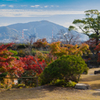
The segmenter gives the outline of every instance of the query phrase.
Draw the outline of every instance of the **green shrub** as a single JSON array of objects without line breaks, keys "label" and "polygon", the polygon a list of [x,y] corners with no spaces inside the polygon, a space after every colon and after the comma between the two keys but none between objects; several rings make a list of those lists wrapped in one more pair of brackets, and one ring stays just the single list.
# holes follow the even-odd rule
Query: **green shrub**
[{"label": "green shrub", "polygon": [[57,79],[53,84],[57,86],[70,87],[74,87],[76,84],[76,82],[71,81],[67,82],[63,79],[59,80],[61,79]]},{"label": "green shrub", "polygon": [[18,52],[18,56],[23,57],[27,56],[26,55],[24,50],[19,50]]},{"label": "green shrub", "polygon": [[67,82],[69,82],[69,80],[71,80],[77,82],[78,82],[80,74],[84,73],[83,72],[88,70],[88,68],[85,62],[82,58],[83,57],[73,55],[69,55],[67,56],[63,56],[53,62],[46,67],[43,72],[40,76],[40,82],[43,86],[43,84],[47,84],[58,79],[61,79],[59,80],[63,79]]},{"label": "green shrub", "polygon": [[17,84],[16,88],[17,87],[18,88],[23,87],[21,88],[25,88],[25,84]]},{"label": "green shrub", "polygon": [[66,83],[66,87],[75,87],[76,83],[77,82],[70,81]]},{"label": "green shrub", "polygon": [[0,73],[0,78],[2,78],[3,76],[3,78],[9,73],[6,72],[1,74]]},{"label": "green shrub", "polygon": [[5,85],[2,83],[0,83],[0,88],[5,88]]},{"label": "green shrub", "polygon": [[9,49],[11,50],[9,50],[12,54],[13,52],[12,56],[18,59],[19,59],[18,54],[18,52],[14,50]]},{"label": "green shrub", "polygon": [[12,88],[18,88],[18,84],[12,84]]},{"label": "green shrub", "polygon": [[52,80],[51,84],[53,84],[57,86],[66,86],[66,83],[64,79],[59,80],[61,79],[57,79],[57,80],[53,82]]}]

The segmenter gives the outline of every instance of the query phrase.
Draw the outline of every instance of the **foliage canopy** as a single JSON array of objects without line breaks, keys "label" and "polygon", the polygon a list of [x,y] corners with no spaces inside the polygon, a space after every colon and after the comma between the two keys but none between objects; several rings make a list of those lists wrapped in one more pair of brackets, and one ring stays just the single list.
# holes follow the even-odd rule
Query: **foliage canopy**
[{"label": "foliage canopy", "polygon": [[96,45],[98,45],[99,38],[100,34],[100,12],[97,10],[89,10],[85,11],[86,18],[84,18],[81,20],[82,19],[77,19],[73,21],[73,25],[74,24],[79,28],[73,27],[75,26],[71,26],[70,25],[69,30],[75,29],[73,30],[78,30],[78,29],[82,30],[83,33],[87,35],[91,38],[95,38],[96,40]]},{"label": "foliage canopy", "polygon": [[78,46],[76,43],[76,45],[66,44],[62,46],[60,41],[56,42],[54,42],[50,44],[51,51],[51,55],[52,54],[56,56],[61,57],[63,55],[79,55],[77,56],[83,55],[83,53],[89,52],[89,46],[86,44],[85,43]]},{"label": "foliage canopy", "polygon": [[78,81],[78,75],[82,74],[83,72],[88,70],[87,66],[84,60],[79,56],[71,55],[66,55],[68,56],[63,56],[59,58],[47,66],[44,70],[40,77],[41,77],[41,84],[47,84],[55,80],[59,79],[63,79],[67,81],[71,80],[74,81]]}]

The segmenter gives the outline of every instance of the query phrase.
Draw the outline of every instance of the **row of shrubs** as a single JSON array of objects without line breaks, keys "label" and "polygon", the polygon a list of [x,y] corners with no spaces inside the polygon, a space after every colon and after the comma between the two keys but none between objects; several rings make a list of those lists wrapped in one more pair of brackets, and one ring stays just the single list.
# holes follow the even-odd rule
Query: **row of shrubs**
[{"label": "row of shrubs", "polygon": [[[38,77],[39,77],[39,85],[45,85],[47,84],[60,86],[69,87],[74,87],[77,82],[79,81],[80,77],[80,76],[83,72],[87,73],[88,72],[88,68],[86,63],[85,62],[82,58],[81,56],[69,55],[65,56],[63,56],[59,58],[53,62],[48,65]],[[29,86],[27,85],[29,84],[25,85],[25,86]]]},{"label": "row of shrubs", "polygon": [[46,50],[50,47],[41,47],[43,48],[39,47],[35,47],[34,45],[26,44],[15,44],[11,47],[8,47],[8,49],[17,50],[25,49],[30,47],[31,45],[31,48],[39,50],[41,49]]},{"label": "row of shrubs", "polygon": [[[23,50],[15,51],[17,50],[11,50],[11,49],[8,51],[12,52],[14,57],[16,58],[21,57],[25,57],[27,55],[33,54],[31,55],[35,56],[35,55],[37,51],[38,50],[33,50],[31,51],[27,49]],[[47,54],[51,51],[39,51],[44,54]]]},{"label": "row of shrubs", "polygon": [[[51,82],[50,85],[60,86],[65,87],[75,87],[76,83],[77,82],[72,81],[66,82],[65,80],[61,80],[57,79],[55,82]],[[36,87],[36,84],[34,82],[31,86],[21,83],[23,84],[13,84],[10,86],[9,86],[6,84],[1,83],[0,86],[0,88],[10,89],[13,88],[29,88]]]},{"label": "row of shrubs", "polygon": [[18,88],[29,88],[36,87],[36,86],[33,82],[32,86],[29,86],[22,83],[23,84],[11,84],[11,86],[9,86],[6,84],[1,83],[0,86],[0,88],[4,88],[2,89],[6,88],[5,89]]}]

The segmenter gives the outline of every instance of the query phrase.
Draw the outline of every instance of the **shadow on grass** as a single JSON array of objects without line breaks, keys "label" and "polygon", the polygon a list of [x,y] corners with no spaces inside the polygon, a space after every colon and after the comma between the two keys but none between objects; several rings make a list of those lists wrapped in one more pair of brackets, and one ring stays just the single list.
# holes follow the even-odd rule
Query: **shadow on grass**
[{"label": "shadow on grass", "polygon": [[26,100],[30,99],[39,98],[45,97],[45,92],[44,91],[40,91],[40,89],[36,89],[28,88],[29,89],[24,88],[22,89],[8,90],[4,91],[0,93],[0,100]]},{"label": "shadow on grass", "polygon": [[0,100],[26,100],[33,99],[37,98],[35,99],[43,98],[48,96],[46,93],[56,92],[61,93],[65,93],[67,91],[71,93],[75,93],[76,91],[79,92],[78,90],[72,88],[68,88],[53,86],[41,86],[39,87],[31,88],[25,89],[27,88],[22,89],[18,89],[12,90],[4,91],[0,93]]},{"label": "shadow on grass", "polygon": [[100,92],[96,92],[96,93],[91,94],[94,96],[100,96]]},{"label": "shadow on grass", "polygon": [[96,84],[91,84],[91,89],[100,89],[100,83]]},{"label": "shadow on grass", "polygon": [[0,94],[0,100],[25,100],[37,98],[42,98],[46,96],[46,92],[50,91],[49,92],[55,91],[54,90],[58,87],[54,86],[39,86],[41,87],[28,88],[18,89],[1,91]]}]

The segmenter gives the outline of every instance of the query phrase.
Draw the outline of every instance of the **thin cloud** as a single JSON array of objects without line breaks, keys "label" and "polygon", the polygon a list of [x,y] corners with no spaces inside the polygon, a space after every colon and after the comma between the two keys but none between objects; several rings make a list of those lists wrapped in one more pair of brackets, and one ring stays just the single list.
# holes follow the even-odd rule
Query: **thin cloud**
[{"label": "thin cloud", "polygon": [[7,7],[5,6],[7,5],[4,4],[0,5],[0,7]]},{"label": "thin cloud", "polygon": [[72,22],[65,22],[67,23],[63,23],[64,28],[65,27],[70,27],[68,26],[73,25]]},{"label": "thin cloud", "polygon": [[27,5],[21,5],[21,7],[27,7]]},{"label": "thin cloud", "polygon": [[49,7],[60,7],[57,5],[52,5]]},{"label": "thin cloud", "polygon": [[58,5],[55,7],[60,7]]},{"label": "thin cloud", "polygon": [[0,23],[0,28],[2,26],[6,26],[14,23]]},{"label": "thin cloud", "polygon": [[46,6],[48,5],[44,6],[46,8],[49,6]]},{"label": "thin cloud", "polygon": [[32,5],[31,7],[36,7]]},{"label": "thin cloud", "polygon": [[37,8],[41,5],[34,5],[30,6],[33,7]]},{"label": "thin cloud", "polygon": [[54,7],[54,5],[51,5],[51,7]]},{"label": "thin cloud", "polygon": [[55,10],[56,11],[52,10],[51,11],[47,10],[43,11],[45,10],[31,10],[17,9],[0,9],[0,17],[34,17],[47,16],[57,15],[61,15],[74,14],[84,14],[84,11],[69,11]]},{"label": "thin cloud", "polygon": [[10,9],[11,8],[15,7],[13,5],[9,5]]}]

